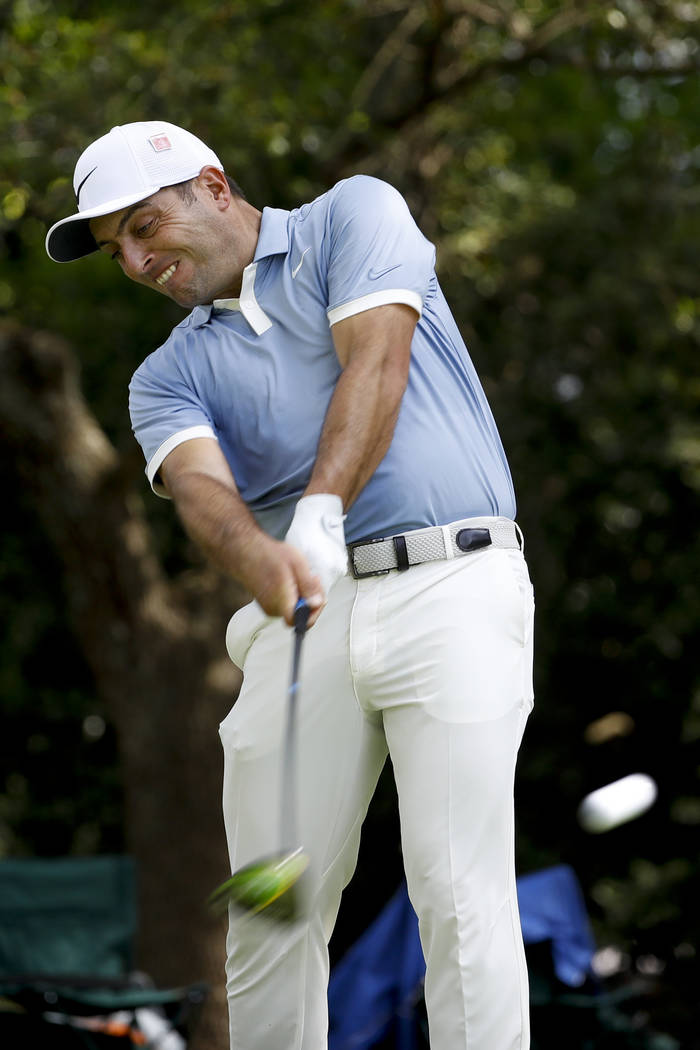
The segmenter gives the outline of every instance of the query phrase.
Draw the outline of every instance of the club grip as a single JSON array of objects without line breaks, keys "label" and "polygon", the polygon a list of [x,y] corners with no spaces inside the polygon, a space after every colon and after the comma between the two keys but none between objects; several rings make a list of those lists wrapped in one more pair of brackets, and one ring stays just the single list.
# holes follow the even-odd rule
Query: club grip
[{"label": "club grip", "polygon": [[294,611],[293,616],[294,631],[298,634],[303,634],[306,630],[310,613],[310,609],[305,599],[301,598],[297,601]]}]

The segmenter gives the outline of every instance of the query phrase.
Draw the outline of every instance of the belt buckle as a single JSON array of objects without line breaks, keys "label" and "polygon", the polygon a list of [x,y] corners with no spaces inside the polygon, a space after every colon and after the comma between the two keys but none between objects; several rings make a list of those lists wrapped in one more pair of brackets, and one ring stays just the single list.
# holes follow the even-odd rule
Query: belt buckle
[{"label": "belt buckle", "polygon": [[362,579],[386,574],[394,570],[391,568],[365,571],[361,572],[356,568],[354,558],[354,551],[356,547],[362,547],[377,543],[386,542],[394,537],[376,537],[371,539],[355,541],[351,543],[347,544],[352,574],[355,579]]}]

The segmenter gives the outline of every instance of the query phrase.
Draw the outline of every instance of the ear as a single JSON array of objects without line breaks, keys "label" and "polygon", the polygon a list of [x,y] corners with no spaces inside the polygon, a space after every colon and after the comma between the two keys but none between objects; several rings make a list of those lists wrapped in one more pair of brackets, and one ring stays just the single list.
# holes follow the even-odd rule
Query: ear
[{"label": "ear", "polygon": [[213,166],[205,166],[195,180],[203,196],[208,197],[214,201],[219,210],[223,211],[227,209],[231,200],[231,191],[223,171]]}]

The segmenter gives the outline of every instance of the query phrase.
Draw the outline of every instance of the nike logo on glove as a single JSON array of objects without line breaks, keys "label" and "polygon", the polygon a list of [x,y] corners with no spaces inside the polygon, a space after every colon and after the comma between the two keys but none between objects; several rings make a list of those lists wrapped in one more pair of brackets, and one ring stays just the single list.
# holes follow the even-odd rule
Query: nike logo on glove
[{"label": "nike logo on glove", "polygon": [[375,280],[398,268],[402,264],[395,264],[388,267],[380,268],[370,268],[368,275],[370,279]]},{"label": "nike logo on glove", "polygon": [[326,514],[321,517],[321,524],[324,530],[334,541],[340,537],[340,541],[344,549],[344,528],[343,524],[346,516],[331,516]]}]

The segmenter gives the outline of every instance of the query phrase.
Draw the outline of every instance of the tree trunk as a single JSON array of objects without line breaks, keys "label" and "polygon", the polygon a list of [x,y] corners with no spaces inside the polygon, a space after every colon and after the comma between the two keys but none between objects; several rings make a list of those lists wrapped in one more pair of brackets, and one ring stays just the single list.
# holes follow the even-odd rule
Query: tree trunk
[{"label": "tree trunk", "polygon": [[154,552],[141,501],[116,453],[82,399],[75,356],[63,342],[48,334],[27,331],[11,325],[0,327],[0,426],[21,483],[30,494],[43,528],[65,568],[69,616],[117,732],[124,780],[126,847],[136,859],[139,876],[140,923],[137,962],[162,988],[206,980],[212,989],[193,1042],[203,1050],[221,1050],[228,1045],[223,972],[225,926],[209,917],[204,904],[208,892],[228,871],[220,808],[221,758],[216,728],[235,698],[240,681],[225,652],[223,638],[228,617],[246,599],[242,591],[205,568],[178,580],[167,579]]}]

